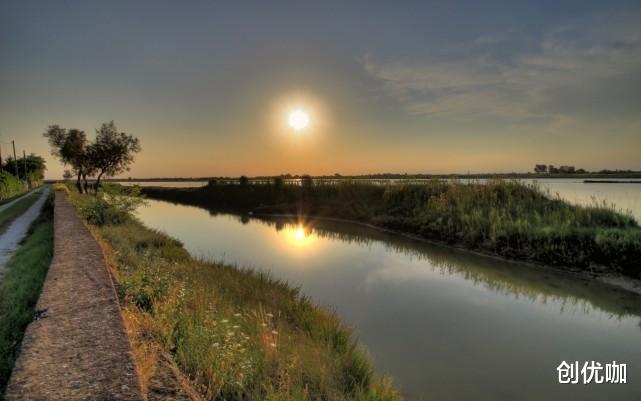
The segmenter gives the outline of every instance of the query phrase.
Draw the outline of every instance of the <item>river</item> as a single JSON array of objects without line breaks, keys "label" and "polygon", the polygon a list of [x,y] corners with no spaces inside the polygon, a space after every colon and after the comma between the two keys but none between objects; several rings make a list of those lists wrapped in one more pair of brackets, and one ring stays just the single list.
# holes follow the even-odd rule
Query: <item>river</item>
[{"label": "river", "polygon": [[[344,321],[355,327],[357,335],[370,351],[379,372],[391,375],[408,400],[549,400],[555,399],[608,400],[641,400],[641,298],[609,286],[550,269],[522,265],[408,239],[357,225],[325,221],[264,220],[210,212],[203,209],[151,200],[137,213],[145,225],[161,230],[182,241],[193,255],[268,272],[297,286],[316,302],[335,311]],[[614,361],[627,364],[627,384],[558,384],[557,368],[562,361],[610,363]],[[609,192],[618,186],[633,207],[638,203],[636,184],[603,184]]]}]

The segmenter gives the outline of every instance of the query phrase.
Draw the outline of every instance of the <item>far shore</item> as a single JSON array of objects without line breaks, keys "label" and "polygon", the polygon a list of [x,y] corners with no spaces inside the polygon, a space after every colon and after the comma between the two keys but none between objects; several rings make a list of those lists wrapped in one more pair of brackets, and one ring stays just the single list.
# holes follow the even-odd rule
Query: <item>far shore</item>
[{"label": "far shore", "polygon": [[[632,179],[641,179],[641,172],[631,172],[623,173],[617,172],[615,173],[598,173],[564,174],[510,173],[446,174],[382,174],[360,175],[330,175],[310,176],[316,180],[371,180],[375,181],[392,180],[419,180],[442,179],[489,179],[493,178],[514,179],[605,179],[609,180]],[[134,177],[112,178],[102,181],[112,182],[206,182],[212,179],[217,180],[238,180],[238,177],[220,176],[211,176],[209,177]],[[261,181],[278,177],[286,179],[300,179],[304,175],[275,175],[273,176],[261,176],[249,177],[249,180]],[[48,179],[44,181],[47,183],[54,183],[63,179],[59,179]]]}]

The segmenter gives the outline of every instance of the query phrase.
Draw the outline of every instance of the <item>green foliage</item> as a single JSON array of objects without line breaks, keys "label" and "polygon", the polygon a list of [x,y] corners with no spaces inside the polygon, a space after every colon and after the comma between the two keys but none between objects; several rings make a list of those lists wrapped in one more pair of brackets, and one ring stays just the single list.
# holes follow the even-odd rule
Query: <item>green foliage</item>
[{"label": "green foliage", "polygon": [[87,151],[90,168],[97,174],[96,191],[100,186],[102,175],[113,176],[128,170],[130,165],[133,161],[136,153],[140,152],[141,148],[138,138],[126,133],[118,131],[114,121],[110,121],[102,124],[100,128],[96,131],[96,138],[93,144],[88,145]]},{"label": "green foliage", "polygon": [[76,193],[70,199],[83,218],[87,220],[90,224],[101,226],[109,224],[123,224],[131,218],[131,213],[137,209],[144,201],[140,194],[140,189],[137,187],[127,187],[116,185],[105,185],[104,190],[94,196],[92,195],[83,195]]},{"label": "green foliage", "polygon": [[0,394],[2,394],[7,382],[18,352],[26,326],[33,320],[34,308],[40,293],[53,253],[53,208],[51,198],[45,205],[41,215],[32,225],[25,240],[6,266],[0,284]]},{"label": "green foliage", "polygon": [[235,185],[222,185],[201,189],[175,189],[145,188],[145,192],[149,197],[205,207],[213,211],[220,210],[251,211],[255,214],[303,214],[355,220],[437,241],[444,242],[510,258],[591,271],[603,270],[620,272],[634,276],[641,274],[641,228],[630,215],[623,214],[606,204],[596,204],[585,207],[570,204],[531,185],[524,185],[516,181],[491,180],[485,183],[446,182],[435,179],[425,184],[374,185],[347,181],[334,184],[319,184],[311,186],[286,185],[278,186],[252,184],[241,190]]},{"label": "green foliage", "polygon": [[0,173],[0,200],[8,199],[16,196],[20,194],[25,191],[25,187],[23,183],[10,173],[4,171]]},{"label": "green foliage", "polygon": [[288,284],[250,270],[193,259],[177,241],[161,233],[148,229],[133,218],[118,219],[119,224],[112,224],[111,214],[103,211],[116,206],[124,213],[131,213],[130,203],[122,207],[123,188],[108,188],[104,197],[72,194],[73,203],[114,250],[117,284],[122,295],[126,316],[135,316],[128,321],[133,327],[135,343],[146,343],[145,349],[160,349],[170,354],[205,397],[214,400],[399,400],[398,396],[390,382],[374,376],[371,361],[356,344],[351,331],[334,315],[314,305]]},{"label": "green foliage", "polygon": [[17,161],[10,157],[7,158],[4,164],[3,169],[13,175],[29,182],[33,186],[39,184],[44,178],[44,173],[46,169],[46,164],[44,158],[35,154],[31,154],[26,156],[24,159],[19,157]]}]

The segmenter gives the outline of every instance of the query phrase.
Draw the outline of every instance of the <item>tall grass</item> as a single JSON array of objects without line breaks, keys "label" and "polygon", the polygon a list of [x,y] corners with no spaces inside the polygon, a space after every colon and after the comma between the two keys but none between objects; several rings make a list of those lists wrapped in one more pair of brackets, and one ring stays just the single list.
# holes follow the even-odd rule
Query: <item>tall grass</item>
[{"label": "tall grass", "polygon": [[17,251],[5,267],[0,278],[0,399],[8,380],[26,327],[33,319],[34,308],[39,296],[53,253],[53,207],[51,197],[45,204],[41,215],[31,226],[26,238]]},{"label": "tall grass", "polygon": [[[93,226],[93,230],[108,246],[108,253],[122,300],[126,323],[131,333],[138,363],[147,366],[143,371],[143,384],[153,376],[156,363],[153,355],[168,354],[207,400],[398,400],[399,396],[389,382],[374,375],[371,361],[355,340],[350,329],[333,314],[321,309],[288,284],[253,271],[192,258],[177,240],[145,227],[133,218]],[[87,196],[72,193],[73,204],[86,206],[94,203],[81,199]]]},{"label": "tall grass", "polygon": [[0,172],[0,201],[8,199],[20,194],[26,190],[24,183],[9,173],[5,171]]},{"label": "tall grass", "polygon": [[440,241],[510,258],[591,271],[615,271],[634,276],[641,274],[641,229],[633,218],[604,204],[595,204],[589,207],[573,205],[544,192],[534,185],[525,185],[515,181],[496,180],[480,183],[443,182],[435,180],[425,184],[414,184],[381,186],[350,182],[310,186],[280,185],[211,185],[204,188],[188,189],[147,188],[143,190],[149,197],[205,207],[215,210],[228,209],[242,212],[267,213],[297,213],[357,220],[433,240]]}]

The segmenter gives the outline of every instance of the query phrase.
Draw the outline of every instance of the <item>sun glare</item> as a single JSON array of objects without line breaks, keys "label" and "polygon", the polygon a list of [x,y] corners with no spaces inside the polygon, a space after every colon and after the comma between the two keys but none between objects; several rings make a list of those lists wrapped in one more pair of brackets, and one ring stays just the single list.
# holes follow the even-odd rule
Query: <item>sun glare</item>
[{"label": "sun glare", "polygon": [[290,244],[295,246],[300,247],[306,246],[313,242],[313,237],[309,229],[305,228],[302,224],[295,226],[290,226],[285,229],[285,235],[287,240]]},{"label": "sun glare", "polygon": [[288,125],[294,130],[299,131],[305,129],[309,124],[309,117],[308,113],[301,109],[296,109],[289,113],[288,121]]}]

